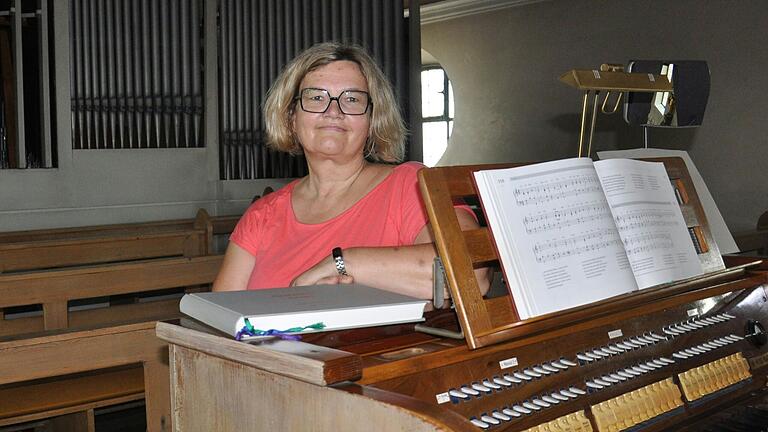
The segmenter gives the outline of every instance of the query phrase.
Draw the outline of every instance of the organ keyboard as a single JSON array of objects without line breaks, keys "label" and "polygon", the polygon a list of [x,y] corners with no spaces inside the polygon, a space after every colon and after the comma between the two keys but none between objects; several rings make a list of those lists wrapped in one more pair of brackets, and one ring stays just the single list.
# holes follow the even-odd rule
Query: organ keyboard
[{"label": "organ keyboard", "polygon": [[[568,431],[573,430],[617,431],[633,428],[637,430],[680,430],[682,426],[739,401],[762,398],[766,384],[768,357],[761,329],[747,334],[747,329],[766,317],[766,286],[762,274],[700,290],[700,298],[673,305],[621,311],[600,325],[588,329],[572,328],[552,334],[530,336],[473,352],[462,347],[444,348],[429,351],[431,346],[446,341],[431,341],[405,348],[404,352],[419,353],[408,359],[378,365],[380,359],[395,356],[392,352],[363,357],[365,384],[430,402],[462,416],[478,430]],[[389,375],[383,369],[409,370],[415,367],[408,362],[430,364],[428,368],[386,379],[365,379],[366,372],[372,376]]]},{"label": "organ keyboard", "polygon": [[[707,275],[528,320],[517,320],[510,296],[481,297],[472,269],[493,263],[496,258],[486,230],[460,232],[452,205],[453,199],[474,193],[468,174],[479,167],[453,167],[422,170],[422,188],[456,310],[429,312],[427,326],[440,329],[435,334],[463,333],[463,339],[416,332],[411,324],[306,335],[302,342],[272,341],[249,345],[164,323],[158,325],[158,335],[171,343],[173,399],[176,430],[342,430],[599,431],[761,430],[765,428],[768,351],[763,324],[768,318],[768,267],[733,257],[728,268],[712,270],[722,264],[689,178],[678,162],[665,160],[671,179],[687,198],[681,205],[688,224],[695,229]],[[718,428],[721,423],[746,425],[746,429]],[[230,398],[209,395],[212,390],[226,393]]]}]

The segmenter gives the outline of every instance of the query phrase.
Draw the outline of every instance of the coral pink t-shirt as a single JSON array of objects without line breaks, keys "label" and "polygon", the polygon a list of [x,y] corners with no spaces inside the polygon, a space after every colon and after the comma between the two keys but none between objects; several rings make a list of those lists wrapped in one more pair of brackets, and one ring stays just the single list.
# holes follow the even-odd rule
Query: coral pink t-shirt
[{"label": "coral pink t-shirt", "polygon": [[334,247],[348,248],[355,247],[379,247],[411,245],[428,220],[418,185],[417,172],[424,166],[416,162],[407,162],[395,167],[383,181],[349,209],[328,221],[317,224],[305,224],[296,220],[291,203],[292,192],[298,180],[258,200],[250,206],[238,223],[229,239],[255,257],[255,264],[246,289],[257,289],[287,287],[293,279],[329,255]]}]

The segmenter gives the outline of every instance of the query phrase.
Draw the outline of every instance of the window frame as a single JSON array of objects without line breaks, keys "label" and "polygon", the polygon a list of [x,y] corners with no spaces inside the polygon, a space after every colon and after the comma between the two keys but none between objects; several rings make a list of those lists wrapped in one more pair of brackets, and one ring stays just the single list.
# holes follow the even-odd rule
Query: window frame
[{"label": "window frame", "polygon": [[[444,122],[446,130],[446,149],[451,136],[453,122],[455,117],[451,117],[450,112],[450,80],[447,73],[442,65],[436,63],[434,64],[422,65],[421,73],[432,70],[440,70],[443,74],[443,111],[441,115],[437,116],[424,116],[422,111],[421,123],[423,131],[425,123],[435,123]],[[422,141],[422,147],[425,145]]]}]

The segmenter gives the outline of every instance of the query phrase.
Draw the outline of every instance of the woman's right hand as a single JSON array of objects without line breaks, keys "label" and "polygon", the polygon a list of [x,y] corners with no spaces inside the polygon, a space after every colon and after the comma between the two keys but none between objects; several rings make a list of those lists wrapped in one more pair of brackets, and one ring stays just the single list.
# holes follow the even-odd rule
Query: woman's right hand
[{"label": "woman's right hand", "polygon": [[335,264],[330,256],[323,259],[309,269],[298,276],[291,282],[290,286],[300,286],[326,284],[350,284],[354,282],[354,278],[350,275],[342,275],[337,272]]}]

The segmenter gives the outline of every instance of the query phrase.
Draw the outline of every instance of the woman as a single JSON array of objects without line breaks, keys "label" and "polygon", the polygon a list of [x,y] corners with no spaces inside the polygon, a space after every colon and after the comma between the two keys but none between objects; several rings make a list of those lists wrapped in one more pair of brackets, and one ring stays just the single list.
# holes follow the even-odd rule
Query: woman
[{"label": "woman", "polygon": [[[243,215],[231,237],[222,268],[214,284],[214,290],[236,290],[270,288],[298,285],[349,283],[355,282],[425,299],[432,297],[432,262],[436,254],[426,214],[422,204],[416,174],[424,166],[413,162],[397,165],[385,164],[402,161],[405,129],[390,85],[373,60],[362,48],[334,43],[323,43],[309,48],[288,64],[271,88],[264,109],[269,146],[277,150],[306,156],[309,174],[258,200]],[[460,223],[465,229],[478,226],[476,221],[467,208],[456,208]]]}]

